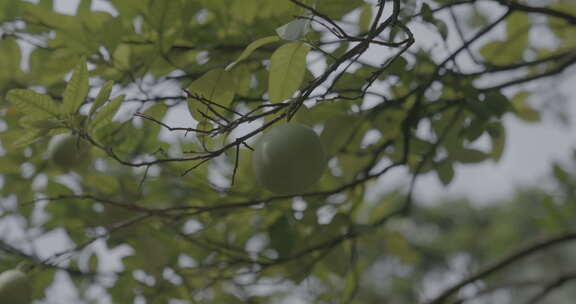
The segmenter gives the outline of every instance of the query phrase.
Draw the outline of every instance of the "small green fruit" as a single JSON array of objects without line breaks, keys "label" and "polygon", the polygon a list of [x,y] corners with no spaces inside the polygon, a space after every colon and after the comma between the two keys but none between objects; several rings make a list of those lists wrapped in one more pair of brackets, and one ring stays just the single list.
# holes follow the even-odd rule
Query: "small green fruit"
[{"label": "small green fruit", "polygon": [[32,287],[29,279],[26,274],[19,270],[9,270],[0,274],[0,303],[21,304],[30,304],[32,300],[31,298],[32,294]]},{"label": "small green fruit", "polygon": [[48,146],[48,154],[51,160],[58,166],[65,170],[68,170],[76,168],[80,166],[88,159],[89,155],[88,156],[89,146],[81,140],[78,143],[78,137],[67,135],[57,135],[53,137]]},{"label": "small green fruit", "polygon": [[290,194],[301,193],[318,181],[326,167],[326,159],[325,152],[319,137],[311,128],[299,123],[286,123],[275,128],[262,136],[257,143],[252,156],[252,164],[254,173],[258,182],[267,189],[278,194]]}]

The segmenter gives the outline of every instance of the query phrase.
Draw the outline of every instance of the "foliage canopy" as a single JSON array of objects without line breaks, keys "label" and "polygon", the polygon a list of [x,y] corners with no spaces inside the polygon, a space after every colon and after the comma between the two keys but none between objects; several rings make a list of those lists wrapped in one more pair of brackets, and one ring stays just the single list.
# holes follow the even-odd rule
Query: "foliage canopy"
[{"label": "foliage canopy", "polygon": [[[28,263],[35,287],[34,298],[41,300],[59,272],[70,276],[81,301],[96,303],[93,287],[116,303],[172,303],[276,303],[299,296],[309,303],[460,303],[500,290],[516,293],[516,279],[506,268],[523,258],[574,238],[574,177],[559,166],[554,169],[562,199],[532,189],[506,206],[475,208],[464,202],[446,203],[434,208],[417,206],[412,197],[418,175],[433,174],[446,186],[454,179],[457,165],[500,160],[507,142],[503,117],[514,116],[527,122],[539,122],[540,114],[530,103],[540,96],[531,86],[559,76],[576,63],[576,5],[570,0],[544,1],[536,6],[528,1],[482,0],[447,1],[353,0],[138,0],[80,1],[73,16],[55,11],[53,1],[0,0],[0,166],[1,182],[0,223],[16,222],[23,235],[7,234],[0,239],[1,268],[8,269],[23,261]],[[317,129],[330,159],[330,168],[313,188],[297,195],[276,196],[257,186],[250,168],[251,146],[259,134],[290,119]],[[65,169],[51,161],[46,152],[51,138],[62,133],[74,136],[76,149],[87,146],[86,164]],[[393,170],[406,170],[413,177],[409,186],[374,201],[366,200],[366,189],[386,180]],[[26,244],[56,231],[64,232],[71,245],[66,250],[45,254]],[[133,249],[112,274],[107,268],[108,259],[95,244]],[[523,243],[526,235],[546,236],[564,233],[516,252],[491,268],[483,266]],[[533,289],[576,279],[573,272],[531,279]],[[473,274],[454,283],[447,278],[453,264],[463,260]],[[530,292],[509,301],[543,300],[554,288],[530,298]],[[547,31],[556,43],[540,43],[531,33]],[[566,251],[558,251],[556,262],[569,264]],[[548,264],[541,262],[530,275],[544,273]],[[111,10],[98,10],[95,2],[109,4]],[[480,230],[486,242],[476,241]]]}]

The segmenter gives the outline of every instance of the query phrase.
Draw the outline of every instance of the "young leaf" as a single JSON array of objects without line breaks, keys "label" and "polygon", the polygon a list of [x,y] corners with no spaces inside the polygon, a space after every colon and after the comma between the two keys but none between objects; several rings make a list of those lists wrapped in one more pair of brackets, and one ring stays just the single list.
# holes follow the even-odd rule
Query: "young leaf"
[{"label": "young leaf", "polygon": [[249,44],[236,60],[228,65],[225,69],[227,71],[231,70],[233,68],[241,61],[247,58],[257,49],[265,45],[270,43],[279,41],[280,39],[279,37],[275,36],[270,36],[262,38],[261,38]]},{"label": "young leaf", "polygon": [[284,45],[275,51],[271,58],[269,81],[269,97],[272,102],[280,102],[292,96],[292,95],[299,87],[305,74],[306,66],[306,56],[310,48],[308,46],[301,43],[293,42]]},{"label": "young leaf", "polygon": [[527,122],[538,122],[540,119],[540,114],[537,110],[533,109],[529,103],[525,100],[531,95],[527,92],[520,92],[514,96],[511,100],[515,113],[519,118]]},{"label": "young leaf", "polygon": [[310,27],[310,19],[296,19],[276,29],[278,36],[285,40],[292,41],[298,40],[308,32]]},{"label": "young leaf", "polygon": [[108,99],[110,95],[114,82],[112,81],[107,81],[100,90],[94,102],[91,107],[89,115],[89,117],[93,117],[92,116],[100,106],[102,106]]},{"label": "young leaf", "polygon": [[26,115],[39,120],[59,117],[59,106],[47,95],[38,93],[32,90],[18,89],[13,89],[7,93],[7,99],[12,103],[17,110]]},{"label": "young leaf", "polygon": [[114,117],[118,110],[126,95],[120,95],[111,101],[97,113],[93,120],[90,123],[89,127],[92,132],[94,132],[111,122],[113,117]]},{"label": "young leaf", "polygon": [[88,93],[89,88],[88,79],[88,73],[85,59],[82,59],[80,63],[76,67],[74,71],[73,75],[65,89],[63,97],[63,101],[62,108],[64,113],[75,113],[83,103]]}]

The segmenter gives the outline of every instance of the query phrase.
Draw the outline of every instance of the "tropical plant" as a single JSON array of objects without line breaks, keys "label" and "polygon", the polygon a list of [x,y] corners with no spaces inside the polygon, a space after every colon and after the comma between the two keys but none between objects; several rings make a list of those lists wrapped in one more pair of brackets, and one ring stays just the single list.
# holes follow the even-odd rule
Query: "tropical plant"
[{"label": "tropical plant", "polygon": [[[492,286],[492,280],[505,282],[512,274],[495,275],[508,263],[497,264],[450,287],[449,266],[461,255],[474,268],[491,258],[496,258],[535,234],[530,216],[547,217],[546,224],[566,228],[563,235],[526,250],[525,256],[574,239],[574,229],[563,219],[571,208],[560,210],[554,200],[532,210],[514,205],[486,211],[451,202],[431,209],[419,206],[412,197],[418,176],[434,173],[446,186],[454,179],[456,165],[499,161],[506,145],[505,117],[516,117],[528,122],[540,121],[540,112],[532,105],[541,98],[537,85],[548,89],[576,63],[576,6],[572,1],[444,0],[237,0],[80,0],[73,15],[54,10],[54,1],[0,0],[0,197],[0,223],[4,229],[0,240],[1,268],[9,269],[22,262],[31,263],[29,276],[34,282],[34,300],[52,296],[57,303],[276,303],[303,296],[306,303],[435,303],[466,302],[469,286]],[[251,168],[252,147],[259,136],[288,121],[304,124],[318,132],[329,164],[319,182],[302,193],[278,195],[259,187]],[[87,164],[64,167],[49,157],[48,146],[55,136],[71,136],[70,146]],[[404,170],[412,176],[409,187],[393,192],[374,203],[366,198],[367,189],[389,181],[391,172]],[[69,276],[78,296],[68,300],[46,291],[57,275]],[[38,244],[56,233],[68,244],[57,250]],[[550,282],[565,283],[573,277],[562,273]],[[572,176],[558,166],[556,172],[568,181]],[[119,258],[121,267],[109,268]],[[523,216],[510,215],[520,208]],[[554,42],[539,41],[544,35]],[[516,279],[528,278],[521,271]],[[563,190],[573,196],[573,187]],[[518,223],[507,225],[509,217]]]}]

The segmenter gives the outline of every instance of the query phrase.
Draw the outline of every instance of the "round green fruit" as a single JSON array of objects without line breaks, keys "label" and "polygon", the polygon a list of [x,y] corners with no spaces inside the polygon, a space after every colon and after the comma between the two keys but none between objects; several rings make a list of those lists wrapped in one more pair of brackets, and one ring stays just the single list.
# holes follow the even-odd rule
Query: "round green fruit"
[{"label": "round green fruit", "polygon": [[286,123],[275,128],[263,135],[256,144],[252,157],[253,171],[258,182],[267,189],[278,194],[290,194],[301,193],[318,181],[326,167],[326,156],[320,138],[311,128],[299,123]]},{"label": "round green fruit", "polygon": [[48,153],[50,158],[55,164],[63,169],[68,170],[78,167],[85,163],[89,156],[88,157],[89,146],[81,140],[78,142],[79,138],[66,134],[58,135],[53,137],[48,146]]},{"label": "round green fruit", "polygon": [[32,289],[31,284],[27,275],[21,271],[16,269],[6,271],[0,274],[0,297],[1,303],[20,304],[30,304],[32,301],[31,297],[32,293]]}]

